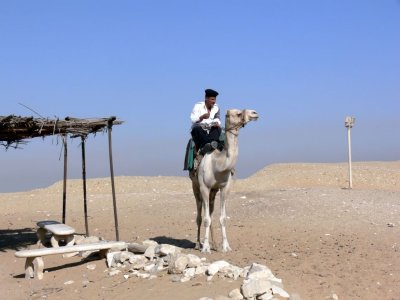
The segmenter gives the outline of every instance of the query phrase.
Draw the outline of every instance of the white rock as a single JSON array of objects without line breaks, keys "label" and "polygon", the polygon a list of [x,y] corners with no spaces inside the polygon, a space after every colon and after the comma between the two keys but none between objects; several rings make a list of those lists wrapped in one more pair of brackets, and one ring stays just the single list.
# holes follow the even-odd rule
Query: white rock
[{"label": "white rock", "polygon": [[241,288],[241,292],[245,298],[256,297],[271,291],[272,285],[269,280],[264,278],[259,278],[261,279],[248,279],[244,280],[242,285]]},{"label": "white rock", "polygon": [[195,276],[195,274],[196,268],[188,268],[184,270],[183,273],[184,276],[187,277],[191,278]]},{"label": "white rock", "polygon": [[233,290],[227,295],[233,300],[240,300],[244,299],[242,293],[241,295],[240,288],[239,290],[238,288]]},{"label": "white rock", "polygon": [[202,264],[202,260],[198,256],[191,254],[187,254],[188,259],[189,257],[188,267],[197,267],[201,265]]},{"label": "white rock", "polygon": [[229,263],[223,260],[219,260],[219,261],[214,262],[209,265],[207,270],[207,274],[211,276],[215,275],[221,268],[226,267],[230,265]]},{"label": "white rock", "polygon": [[171,274],[181,274],[186,268],[189,262],[189,259],[187,255],[183,254],[178,254],[172,258],[170,262],[168,272]]},{"label": "white rock", "polygon": [[156,253],[155,248],[157,247],[153,245],[149,245],[144,254],[144,256],[150,259],[151,261],[155,256],[155,251]]},{"label": "white rock", "polygon": [[203,265],[196,267],[195,274],[196,275],[205,275],[207,271],[208,267],[208,265]]},{"label": "white rock", "polygon": [[156,241],[150,240],[146,240],[142,242],[143,245],[148,247],[150,246],[154,246],[154,247],[158,246],[158,243]]},{"label": "white rock", "polygon": [[272,286],[272,293],[275,295],[280,295],[280,296],[285,298],[289,298],[290,296],[287,292],[280,287],[276,286]]},{"label": "white rock", "polygon": [[74,281],[73,280],[69,280],[69,281],[64,282],[64,285],[69,285],[74,283]]},{"label": "white rock", "polygon": [[174,255],[181,252],[181,248],[172,245],[166,244],[161,244],[158,250],[160,256],[173,255]]},{"label": "white rock", "polygon": [[118,259],[120,254],[119,250],[118,252],[111,252],[107,253],[107,258],[106,256],[107,261],[107,265],[110,269],[111,266],[112,268],[114,264],[114,262],[115,264]]},{"label": "white rock", "polygon": [[263,265],[255,263],[253,263],[250,267],[246,277],[246,279],[267,279],[274,282],[280,283],[283,281],[280,279],[275,277],[269,268]]},{"label": "white rock", "polygon": [[130,262],[132,268],[138,270],[144,268],[144,266],[148,263],[148,259],[145,256],[141,255],[134,255],[129,258],[129,262]]},{"label": "white rock", "polygon": [[151,277],[151,275],[146,273],[141,273],[139,272],[135,275],[138,277],[143,279],[147,279]]},{"label": "white rock", "polygon": [[156,265],[154,263],[144,266],[143,270],[144,268],[144,271],[146,271],[148,272],[154,269]]},{"label": "white rock", "polygon": [[136,255],[135,254],[131,252],[127,251],[122,251],[120,254],[119,258],[119,262],[123,263],[124,262],[128,260],[132,257]]},{"label": "white rock", "polygon": [[113,270],[108,273],[110,277],[111,276],[114,276],[122,272],[119,270]]},{"label": "white rock", "polygon": [[90,270],[95,270],[96,268],[96,264],[89,264],[85,267]]},{"label": "white rock", "polygon": [[271,300],[275,299],[272,293],[272,291],[269,291],[257,297],[257,300]]},{"label": "white rock", "polygon": [[202,297],[198,300],[212,300],[214,299],[206,297]]}]

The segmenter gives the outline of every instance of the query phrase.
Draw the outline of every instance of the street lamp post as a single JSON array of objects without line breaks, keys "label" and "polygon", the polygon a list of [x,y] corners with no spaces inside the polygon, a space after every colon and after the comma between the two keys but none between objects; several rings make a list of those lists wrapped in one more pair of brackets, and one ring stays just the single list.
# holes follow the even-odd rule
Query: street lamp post
[{"label": "street lamp post", "polygon": [[352,167],[351,148],[351,134],[350,132],[355,122],[355,118],[353,117],[347,116],[345,119],[345,127],[347,128],[348,142],[348,151],[349,169],[349,189],[352,189]]}]

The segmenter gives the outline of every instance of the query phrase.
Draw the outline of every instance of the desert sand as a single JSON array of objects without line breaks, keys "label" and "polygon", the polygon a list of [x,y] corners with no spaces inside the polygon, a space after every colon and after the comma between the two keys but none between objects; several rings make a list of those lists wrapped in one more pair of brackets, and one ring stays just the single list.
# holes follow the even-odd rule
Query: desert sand
[{"label": "desert sand", "polygon": [[[227,203],[227,235],[233,251],[226,253],[214,251],[206,256],[193,248],[196,237],[196,210],[189,177],[116,177],[116,185],[120,240],[139,243],[149,239],[182,247],[184,253],[193,253],[211,262],[222,259],[241,267],[256,262],[268,266],[277,278],[282,278],[285,291],[304,299],[400,299],[400,161],[390,162],[359,162],[353,164],[353,189],[348,189],[348,175],[347,164],[280,164],[267,166],[248,178],[235,181]],[[47,188],[20,193],[0,193],[2,207],[0,223],[0,299],[190,299],[226,297],[231,290],[240,286],[241,280],[215,278],[209,282],[202,276],[185,283],[171,282],[171,276],[164,272],[159,273],[157,278],[149,280],[136,278],[125,279],[122,274],[109,277],[105,260],[85,261],[78,257],[66,258],[57,255],[44,257],[46,273],[43,280],[24,279],[24,260],[13,256],[16,250],[36,247],[36,222],[42,220],[61,220],[62,206],[62,181]],[[115,240],[114,222],[110,179],[88,179],[89,234]],[[66,223],[81,233],[85,232],[81,180],[68,180]],[[213,219],[218,229],[218,205]],[[96,264],[95,270],[88,269],[87,264]],[[221,240],[217,230],[217,243]]]}]

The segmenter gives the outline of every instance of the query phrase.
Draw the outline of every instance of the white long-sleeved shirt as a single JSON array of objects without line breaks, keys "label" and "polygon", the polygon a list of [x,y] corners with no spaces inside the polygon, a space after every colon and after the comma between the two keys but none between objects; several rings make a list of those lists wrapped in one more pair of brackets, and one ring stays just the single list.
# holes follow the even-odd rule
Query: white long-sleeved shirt
[{"label": "white long-sleeved shirt", "polygon": [[194,106],[192,112],[190,116],[192,124],[192,128],[195,124],[200,124],[206,128],[210,128],[215,123],[221,126],[220,116],[220,112],[219,107],[215,103],[210,112],[210,116],[208,119],[204,119],[200,122],[199,123],[200,118],[203,114],[208,113],[208,110],[206,106],[204,101],[200,101],[202,102],[197,102]]}]

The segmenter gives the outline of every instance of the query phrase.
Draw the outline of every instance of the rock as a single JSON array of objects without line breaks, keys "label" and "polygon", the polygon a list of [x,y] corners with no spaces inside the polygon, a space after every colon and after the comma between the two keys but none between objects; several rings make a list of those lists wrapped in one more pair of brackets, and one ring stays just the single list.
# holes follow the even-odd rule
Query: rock
[{"label": "rock", "polygon": [[152,246],[156,247],[156,246],[160,245],[155,241],[151,240],[146,240],[142,242],[143,245],[147,247]]},{"label": "rock", "polygon": [[145,266],[144,266],[143,270],[144,268],[144,271],[150,272],[149,271],[155,268],[157,266],[153,263]]},{"label": "rock", "polygon": [[90,270],[95,270],[96,269],[96,265],[94,264],[89,264],[85,267]]},{"label": "rock", "polygon": [[235,300],[240,300],[244,299],[243,295],[241,294],[240,289],[237,288],[237,289],[232,290],[228,295],[230,299]]},{"label": "rock", "polygon": [[196,266],[195,275],[205,275],[207,271],[208,267],[208,265],[201,265],[197,267]]},{"label": "rock", "polygon": [[143,255],[134,255],[129,258],[129,261],[131,265],[132,269],[134,269],[138,270],[144,268],[144,266],[148,263],[148,259]]},{"label": "rock", "polygon": [[136,255],[131,252],[127,251],[122,251],[121,253],[120,251],[119,262],[121,262],[122,263],[128,260],[132,257]]},{"label": "rock", "polygon": [[203,297],[198,300],[214,300],[212,298],[204,297]]},{"label": "rock", "polygon": [[189,259],[187,255],[183,254],[177,254],[176,256],[172,257],[169,265],[168,272],[168,273],[173,274],[181,274],[186,268],[189,262]]},{"label": "rock", "polygon": [[280,287],[276,286],[273,285],[272,287],[272,291],[273,295],[278,295],[285,298],[289,298],[290,296],[289,294]]},{"label": "rock", "polygon": [[269,291],[257,297],[257,300],[275,300],[274,295],[273,297],[272,291]]},{"label": "rock", "polygon": [[113,270],[108,273],[110,277],[111,276],[114,276],[122,272],[119,270]]},{"label": "rock", "polygon": [[248,272],[246,276],[246,279],[267,279],[274,283],[274,284],[279,286],[282,282],[282,280],[278,278],[275,277],[269,268],[263,265],[255,263],[253,263],[250,267]]},{"label": "rock", "polygon": [[197,256],[192,254],[187,254],[188,259],[189,257],[188,267],[197,267],[201,265],[202,264],[202,260]]},{"label": "rock", "polygon": [[236,280],[241,276],[242,277],[244,277],[243,274],[244,273],[242,268],[233,265],[229,265],[220,269],[219,272],[224,274],[226,278],[227,277]]},{"label": "rock", "polygon": [[158,249],[158,252],[160,256],[163,256],[172,255],[172,256],[181,252],[181,248],[172,245],[166,244],[161,244]]},{"label": "rock", "polygon": [[155,252],[155,250],[157,246],[151,245],[146,249],[146,250],[144,254],[144,256],[151,260],[155,257],[156,250]]},{"label": "rock", "polygon": [[188,268],[184,270],[183,273],[184,277],[193,278],[195,275],[196,268]]},{"label": "rock", "polygon": [[245,279],[241,287],[241,292],[245,298],[256,297],[260,296],[270,291],[272,296],[272,290],[271,292],[272,285],[270,281],[268,279],[264,278],[253,278],[251,279]]},{"label": "rock", "polygon": [[74,281],[73,280],[69,280],[69,281],[64,282],[64,285],[70,285],[74,283]]},{"label": "rock", "polygon": [[107,263],[107,265],[110,269],[110,267],[114,267],[119,259],[120,255],[120,251],[116,252],[108,252],[106,257]]},{"label": "rock", "polygon": [[223,260],[218,261],[214,262],[209,265],[206,273],[211,276],[215,275],[221,268],[226,267],[230,265],[229,263]]}]

